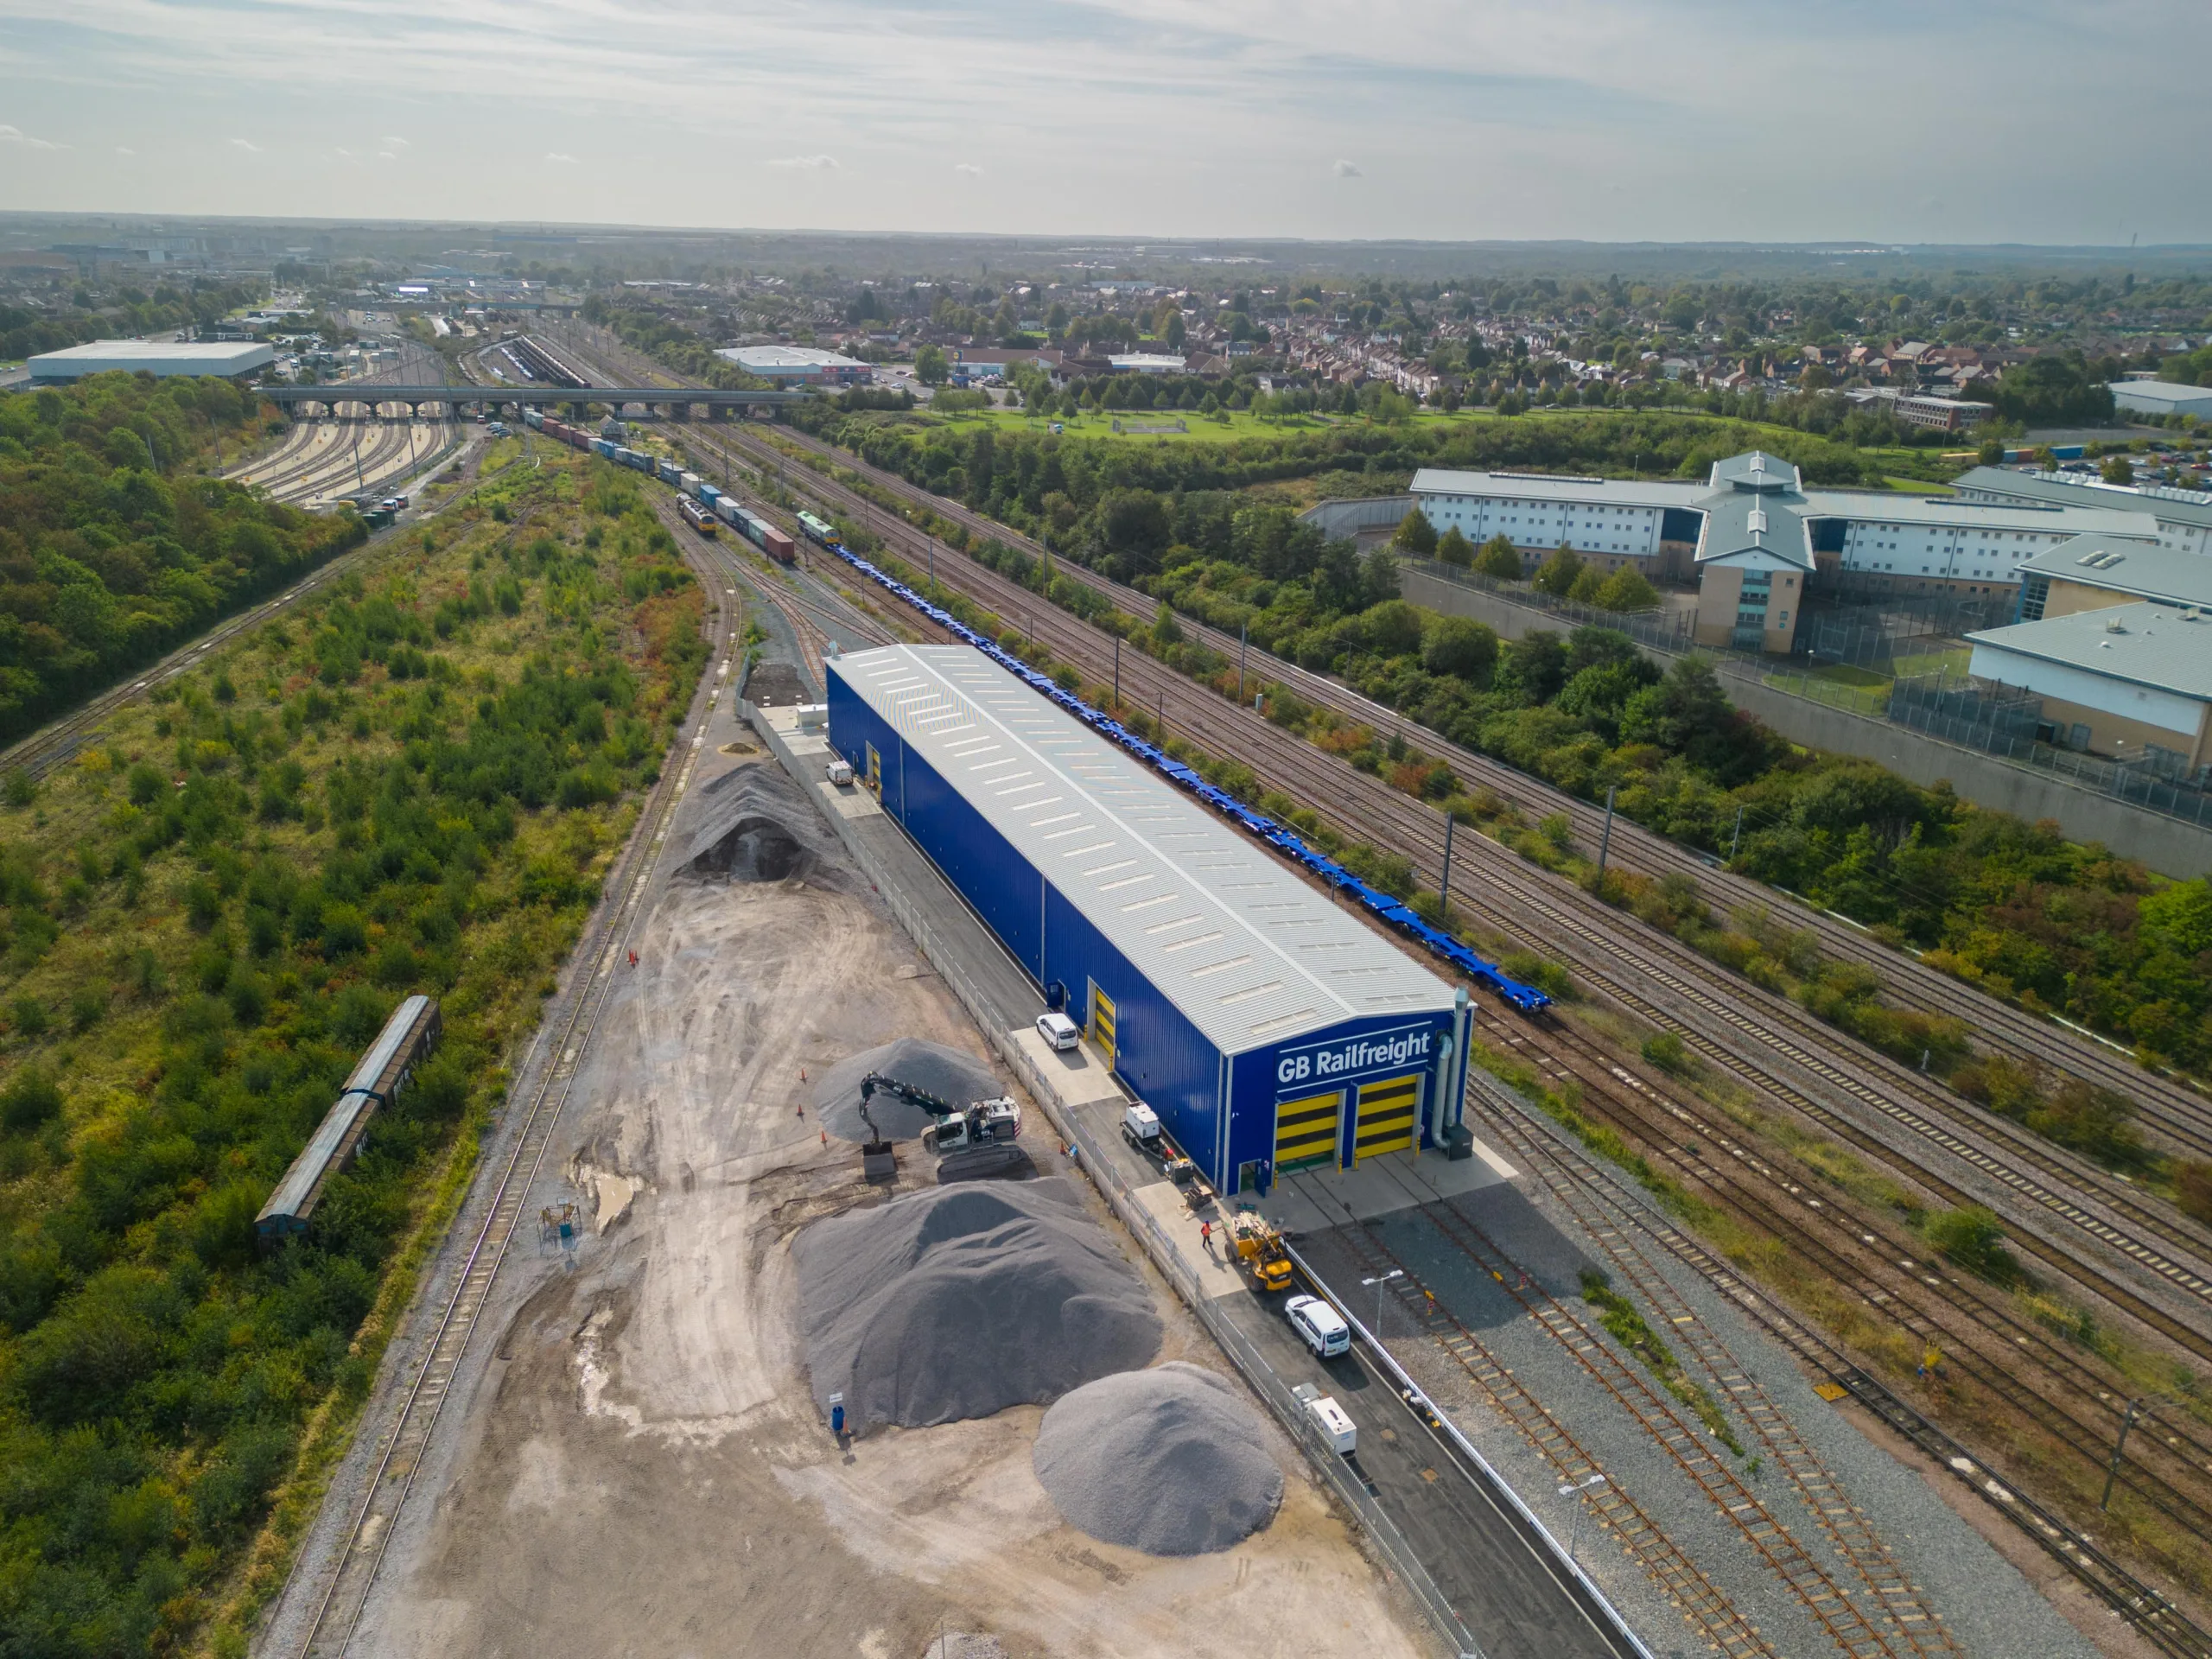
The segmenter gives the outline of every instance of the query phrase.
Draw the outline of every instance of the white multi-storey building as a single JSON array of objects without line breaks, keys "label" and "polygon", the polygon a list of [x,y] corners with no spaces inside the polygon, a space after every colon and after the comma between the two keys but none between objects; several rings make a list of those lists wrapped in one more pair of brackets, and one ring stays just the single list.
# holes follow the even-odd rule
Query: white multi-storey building
[{"label": "white multi-storey building", "polygon": [[[1697,575],[1700,591],[1699,639],[1786,652],[1793,641],[1804,582],[1819,575],[1891,592],[2008,594],[2018,588],[2017,565],[2079,535],[2158,545],[2167,539],[2143,498],[2050,500],[1804,488],[1796,466],[1755,451],[1715,463],[1705,484],[1423,468],[1414,476],[1412,495],[1440,535],[1454,528],[1477,545],[1502,534],[1521,550],[1525,569],[1564,545],[1604,572],[1630,565],[1654,575]],[[1738,573],[1716,582],[1707,579],[1721,569]]]}]

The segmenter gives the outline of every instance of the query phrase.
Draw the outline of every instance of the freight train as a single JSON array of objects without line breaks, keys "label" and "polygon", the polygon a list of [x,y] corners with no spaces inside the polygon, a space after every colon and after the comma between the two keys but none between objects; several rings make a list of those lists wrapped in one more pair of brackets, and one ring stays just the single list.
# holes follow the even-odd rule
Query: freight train
[{"label": "freight train", "polygon": [[305,1234],[330,1181],[353,1160],[372,1117],[412,1081],[416,1066],[433,1051],[442,1031],[439,1003],[419,994],[405,998],[357,1065],[337,1098],[256,1217],[257,1236],[265,1249]]},{"label": "freight train", "polygon": [[[534,408],[524,411],[525,423],[553,439],[671,483],[683,493],[685,521],[703,534],[713,534],[710,526],[717,518],[779,563],[795,563],[797,549],[791,536],[741,504],[736,495],[674,464],[574,426]],[[810,521],[820,531],[809,529],[810,537],[819,541],[823,535],[835,536],[830,526],[803,514],[802,524]]]}]

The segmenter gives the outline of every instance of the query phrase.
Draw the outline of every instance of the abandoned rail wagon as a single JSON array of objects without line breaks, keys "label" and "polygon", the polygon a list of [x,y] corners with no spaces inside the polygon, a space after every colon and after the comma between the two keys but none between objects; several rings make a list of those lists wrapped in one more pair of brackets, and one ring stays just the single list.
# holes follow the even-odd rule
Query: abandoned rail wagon
[{"label": "abandoned rail wagon", "polygon": [[353,1160],[373,1116],[409,1084],[417,1065],[434,1049],[442,1029],[437,1001],[419,995],[404,999],[357,1065],[334,1103],[256,1217],[257,1235],[264,1248],[277,1245],[308,1231],[314,1212],[332,1179]]}]

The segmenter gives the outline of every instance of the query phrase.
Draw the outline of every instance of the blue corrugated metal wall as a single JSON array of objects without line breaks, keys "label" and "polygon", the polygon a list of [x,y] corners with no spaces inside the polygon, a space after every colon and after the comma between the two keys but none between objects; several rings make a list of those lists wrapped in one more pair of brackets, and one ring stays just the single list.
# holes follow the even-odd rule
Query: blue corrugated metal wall
[{"label": "blue corrugated metal wall", "polygon": [[[1020,854],[848,683],[834,662],[825,665],[831,743],[862,777],[868,744],[879,752],[884,807],[995,931],[1033,981],[1065,985],[1071,1016],[1087,1024],[1090,988],[1095,982],[1116,1006],[1116,1073],[1159,1114],[1170,1133],[1224,1193],[1234,1192],[1243,1166],[1272,1161],[1276,1103],[1311,1096],[1330,1084],[1352,1092],[1360,1084],[1417,1069],[1424,1074],[1419,1144],[1437,1144],[1438,1046],[1452,1029],[1451,1015],[1382,1015],[1351,1021],[1228,1059]],[[1324,1045],[1342,1045],[1410,1025],[1427,1025],[1431,1047],[1420,1065],[1382,1063],[1320,1080],[1278,1077],[1282,1057]],[[1442,1097],[1455,1100],[1465,1089],[1465,1055],[1449,1061]],[[1348,1096],[1339,1140],[1340,1161],[1351,1163],[1354,1114]]]},{"label": "blue corrugated metal wall", "polygon": [[1046,957],[1051,970],[1045,977],[1068,987],[1071,1016],[1087,1023],[1089,982],[1095,982],[1116,1006],[1116,1071],[1157,1113],[1175,1141],[1218,1184],[1222,1174],[1217,1165],[1220,1104],[1225,1070],[1220,1052],[1167,998],[1054,888],[1047,887]]}]

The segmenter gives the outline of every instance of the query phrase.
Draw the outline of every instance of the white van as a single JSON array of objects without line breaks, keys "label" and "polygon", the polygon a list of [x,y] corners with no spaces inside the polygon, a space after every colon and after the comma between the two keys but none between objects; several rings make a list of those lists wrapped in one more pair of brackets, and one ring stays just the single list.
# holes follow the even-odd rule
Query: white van
[{"label": "white van", "polygon": [[1349,1325],[1334,1307],[1322,1299],[1307,1294],[1291,1296],[1284,1304],[1284,1313],[1301,1338],[1318,1357],[1326,1358],[1346,1352],[1351,1339]]},{"label": "white van", "polygon": [[1056,1051],[1065,1051],[1076,1048],[1080,1039],[1081,1031],[1065,1013],[1053,1011],[1039,1015],[1034,1022],[1036,1030],[1051,1048]]}]

